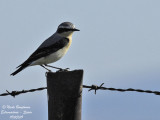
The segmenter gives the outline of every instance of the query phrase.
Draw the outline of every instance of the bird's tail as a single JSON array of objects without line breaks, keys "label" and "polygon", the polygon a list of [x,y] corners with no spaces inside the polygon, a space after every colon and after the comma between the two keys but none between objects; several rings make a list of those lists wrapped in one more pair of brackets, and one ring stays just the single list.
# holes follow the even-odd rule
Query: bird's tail
[{"label": "bird's tail", "polygon": [[13,75],[15,75],[27,67],[28,66],[19,66],[18,70],[17,70],[14,72],[9,75],[15,76]]}]

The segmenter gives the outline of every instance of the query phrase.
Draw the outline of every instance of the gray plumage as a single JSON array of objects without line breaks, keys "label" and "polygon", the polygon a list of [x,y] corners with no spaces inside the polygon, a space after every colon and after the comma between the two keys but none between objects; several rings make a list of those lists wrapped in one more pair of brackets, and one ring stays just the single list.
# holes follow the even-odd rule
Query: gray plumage
[{"label": "gray plumage", "polygon": [[79,31],[79,30],[75,28],[75,27],[72,23],[68,22],[64,22],[59,25],[57,30],[56,33],[55,33],[43,42],[31,56],[23,63],[17,67],[19,69],[17,70],[10,75],[15,75],[21,71],[25,68],[29,66],[37,65],[41,65],[50,63],[54,62],[58,60],[65,55],[65,54],[70,46],[72,39],[72,33],[75,31]]}]

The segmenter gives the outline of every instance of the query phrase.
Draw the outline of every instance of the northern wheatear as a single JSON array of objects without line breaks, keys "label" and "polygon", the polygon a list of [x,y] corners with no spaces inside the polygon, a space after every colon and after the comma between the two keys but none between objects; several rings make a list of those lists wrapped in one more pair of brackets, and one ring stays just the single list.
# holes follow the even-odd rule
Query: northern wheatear
[{"label": "northern wheatear", "polygon": [[[24,69],[29,66],[40,65],[45,68],[45,66],[52,67],[47,64],[55,62],[64,56],[68,50],[71,44],[72,40],[72,35],[74,31],[79,31],[79,30],[75,28],[75,27],[72,23],[68,22],[62,22],[58,27],[56,32],[42,43],[34,53],[23,63],[17,67],[18,69],[10,75],[15,75]],[[62,68],[53,67],[54,68],[60,69]],[[46,69],[48,70],[47,67]]]}]

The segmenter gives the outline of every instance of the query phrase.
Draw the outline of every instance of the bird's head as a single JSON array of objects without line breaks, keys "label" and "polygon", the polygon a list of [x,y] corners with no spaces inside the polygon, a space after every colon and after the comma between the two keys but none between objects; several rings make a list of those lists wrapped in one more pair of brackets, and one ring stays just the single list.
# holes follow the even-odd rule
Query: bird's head
[{"label": "bird's head", "polygon": [[69,22],[64,22],[60,24],[57,29],[57,33],[64,37],[68,37],[72,35],[73,33],[73,32],[77,31],[81,31],[79,30],[74,27],[76,26]]}]

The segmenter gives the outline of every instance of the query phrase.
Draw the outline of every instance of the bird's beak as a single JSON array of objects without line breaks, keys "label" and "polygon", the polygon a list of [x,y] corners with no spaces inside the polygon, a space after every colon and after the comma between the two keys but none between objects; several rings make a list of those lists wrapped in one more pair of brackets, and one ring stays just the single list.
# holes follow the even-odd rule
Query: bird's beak
[{"label": "bird's beak", "polygon": [[80,31],[80,30],[75,28],[75,29],[72,30],[74,31]]}]

